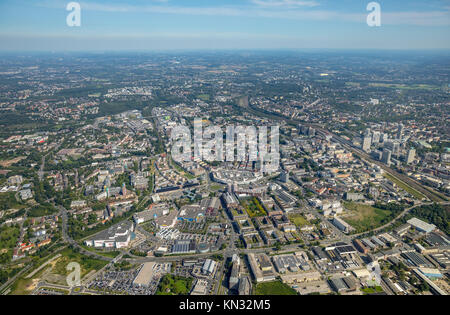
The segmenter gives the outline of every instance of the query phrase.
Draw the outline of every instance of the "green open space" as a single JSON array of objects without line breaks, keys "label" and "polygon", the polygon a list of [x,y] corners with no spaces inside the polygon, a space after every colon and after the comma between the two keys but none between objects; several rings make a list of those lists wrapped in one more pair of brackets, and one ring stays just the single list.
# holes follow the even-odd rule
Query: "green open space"
[{"label": "green open space", "polygon": [[1,193],[0,196],[0,210],[17,209],[25,207],[16,199],[15,194],[14,192],[9,192],[5,193]]},{"label": "green open space", "polygon": [[208,94],[199,94],[201,95],[197,95],[197,99],[198,98],[204,101],[209,101],[210,99],[210,95]]},{"label": "green open space", "polygon": [[251,218],[263,216],[266,216],[267,214],[266,212],[259,201],[256,197],[255,197],[242,201],[242,205],[249,216]]},{"label": "green open space", "polygon": [[99,255],[110,258],[114,258],[120,255],[120,251],[113,251],[99,250],[89,246],[83,245],[80,246],[89,251]]},{"label": "green open space", "polygon": [[55,207],[49,204],[43,204],[45,205],[40,205],[36,206],[29,210],[28,215],[30,217],[39,217],[51,215],[56,214],[58,211]]},{"label": "green open space", "polygon": [[20,235],[20,229],[16,226],[10,226],[4,225],[0,227],[0,263],[4,263],[9,262],[12,258],[12,249],[16,246],[18,239]]},{"label": "green open space", "polygon": [[65,248],[60,252],[62,257],[58,259],[54,269],[55,273],[66,276],[71,272],[66,269],[67,265],[72,262],[76,262],[80,264],[81,270],[81,278],[93,270],[99,270],[109,263],[102,260],[92,258],[84,255],[76,251],[69,248]]},{"label": "green open space", "polygon": [[361,289],[362,292],[366,294],[371,294],[384,292],[381,286],[378,286],[374,287],[366,287]]},{"label": "green open space", "polygon": [[66,278],[73,270],[67,270],[67,265],[72,262],[79,263],[80,265],[81,273],[80,278],[83,279],[83,277],[93,271],[101,270],[108,262],[106,261],[95,259],[84,255],[70,248],[65,248],[59,252],[61,256],[50,263],[35,274],[30,278],[26,278],[26,275],[22,276],[14,283],[10,294],[17,295],[23,295],[30,294],[41,280],[52,284],[67,285]]},{"label": "green open space", "polygon": [[186,278],[169,274],[167,274],[161,279],[156,292],[156,295],[188,295],[191,289],[192,284],[193,280],[192,278]]},{"label": "green open space", "polygon": [[370,205],[363,204],[352,202],[344,202],[344,207],[351,213],[343,218],[343,219],[354,228],[356,233],[364,232],[370,230],[374,229],[383,225],[389,222],[392,218],[392,212],[388,210],[384,210],[376,208]]},{"label": "green open space", "polygon": [[255,290],[255,295],[297,295],[297,293],[294,289],[280,281],[275,281],[259,283],[257,284]]},{"label": "green open space", "polygon": [[298,228],[300,228],[307,225],[311,225],[310,224],[301,214],[290,214],[289,217],[290,221],[294,223]]},{"label": "green open space", "polygon": [[211,191],[216,191],[220,190],[224,188],[224,186],[220,185],[211,185],[210,188]]}]

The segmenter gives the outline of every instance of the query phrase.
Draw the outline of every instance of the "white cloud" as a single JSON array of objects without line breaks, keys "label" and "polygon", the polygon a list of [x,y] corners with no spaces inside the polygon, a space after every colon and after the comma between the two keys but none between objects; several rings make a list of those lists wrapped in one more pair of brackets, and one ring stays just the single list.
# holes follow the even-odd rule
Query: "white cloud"
[{"label": "white cloud", "polygon": [[291,0],[251,0],[252,3],[263,7],[314,7],[319,5],[319,3],[315,1],[311,1]]},{"label": "white cloud", "polygon": [[[106,4],[92,1],[86,2],[81,1],[82,10],[100,11],[105,12],[134,13],[139,12],[161,14],[188,15],[201,16],[231,16],[254,17],[297,20],[308,21],[326,21],[333,22],[337,21],[350,22],[365,24],[368,12],[363,10],[359,13],[328,10],[315,8],[319,3],[313,0],[248,0],[251,5],[231,6],[219,6],[201,7],[179,6],[167,4],[170,0],[151,0],[152,4],[144,3],[131,5],[119,0]],[[407,25],[430,26],[445,26],[450,25],[450,12],[447,7],[442,7],[441,10],[426,11],[420,12],[414,11],[392,12],[382,11],[382,25]],[[55,3],[60,3],[61,0],[44,0],[45,6],[55,6]]]}]

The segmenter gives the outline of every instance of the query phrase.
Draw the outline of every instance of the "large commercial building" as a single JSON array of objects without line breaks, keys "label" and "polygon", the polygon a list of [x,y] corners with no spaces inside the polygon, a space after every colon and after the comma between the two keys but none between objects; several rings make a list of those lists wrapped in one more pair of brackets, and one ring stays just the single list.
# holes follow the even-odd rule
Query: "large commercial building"
[{"label": "large commercial building", "polygon": [[409,224],[418,230],[418,231],[426,233],[429,233],[435,230],[436,228],[436,226],[432,224],[429,224],[421,220],[416,218],[413,218],[407,221],[408,225]]},{"label": "large commercial building", "polygon": [[120,248],[127,247],[131,239],[131,236],[134,229],[134,224],[130,221],[126,221],[111,227],[106,230],[99,233],[92,238],[85,241],[86,246],[92,246],[98,248]]},{"label": "large commercial building", "polygon": [[332,222],[335,226],[345,233],[349,233],[352,229],[352,227],[346,222],[338,217],[335,217]]},{"label": "large commercial building", "polygon": [[166,228],[175,227],[176,221],[179,212],[175,209],[170,210],[169,206],[165,203],[153,205],[147,210],[142,212],[136,213],[133,217],[133,219],[136,224],[140,224],[152,220],[154,220],[157,226]]},{"label": "large commercial building", "polygon": [[161,216],[166,215],[170,212],[168,205],[164,203],[160,204],[150,206],[148,210],[137,213],[133,216],[133,218],[136,224],[144,223],[144,222],[155,219]]},{"label": "large commercial building", "polygon": [[206,259],[202,267],[202,273],[206,275],[210,275],[214,274],[217,264],[214,260],[208,259]]},{"label": "large commercial building", "polygon": [[200,219],[204,217],[204,209],[199,205],[187,205],[182,207],[181,207],[177,217],[180,221],[198,222]]},{"label": "large commercial building", "polygon": [[271,281],[275,280],[275,273],[273,272],[273,268],[268,257],[264,254],[260,254],[256,255],[252,253],[247,255],[252,274],[256,282],[260,282]]},{"label": "large commercial building", "polygon": [[191,240],[177,240],[173,246],[172,251],[173,254],[178,254],[195,253],[196,251],[196,246],[195,241]]}]

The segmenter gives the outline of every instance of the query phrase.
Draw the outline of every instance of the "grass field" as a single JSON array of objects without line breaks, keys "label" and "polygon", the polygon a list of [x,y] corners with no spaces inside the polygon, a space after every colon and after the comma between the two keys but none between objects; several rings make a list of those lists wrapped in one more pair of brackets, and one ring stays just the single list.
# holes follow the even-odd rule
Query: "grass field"
[{"label": "grass field", "polygon": [[366,294],[370,294],[384,292],[381,286],[377,286],[375,287],[369,287],[363,288],[360,290]]},{"label": "grass field", "polygon": [[51,205],[39,205],[34,207],[28,211],[28,216],[31,217],[39,217],[51,215],[57,213],[58,211],[56,208]]},{"label": "grass field", "polygon": [[224,186],[220,185],[211,185],[210,188],[211,191],[216,191],[220,190],[224,188]]},{"label": "grass field", "polygon": [[271,281],[273,282],[268,282],[260,283],[256,285],[255,294],[258,295],[297,295],[297,292],[289,286],[285,284],[280,281]]},{"label": "grass field", "polygon": [[407,192],[416,198],[420,200],[426,198],[423,194],[417,191],[411,187],[405,184],[391,175],[385,172],[383,176],[394,183],[399,187]]},{"label": "grass field", "polygon": [[72,262],[76,262],[80,264],[81,268],[81,279],[87,274],[93,270],[99,270],[105,266],[109,262],[105,261],[91,258],[82,254],[78,253],[74,251],[69,248],[67,248],[61,251],[62,257],[58,259],[56,263],[53,268],[52,272],[59,275],[66,276],[71,272],[66,270],[67,265]]},{"label": "grass field", "polygon": [[13,295],[26,295],[31,293],[35,288],[41,277],[44,273],[48,271],[48,269],[52,267],[51,266],[47,266],[41,270],[30,279],[26,279],[22,277],[15,282],[12,287],[10,294]]},{"label": "grass field", "polygon": [[206,94],[199,94],[201,95],[197,95],[197,99],[198,98],[204,101],[209,101],[210,99],[210,95]]},{"label": "grass field", "polygon": [[3,250],[13,249],[16,245],[18,239],[20,235],[20,230],[19,228],[15,226],[10,226],[4,225],[0,227],[0,249],[2,252],[6,252]]},{"label": "grass field", "polygon": [[192,284],[192,278],[186,278],[170,275],[172,274],[166,274],[161,280],[158,286],[157,290],[156,295],[188,295],[190,291]]},{"label": "grass field", "polygon": [[289,216],[289,219],[299,228],[304,227],[302,226],[310,225],[310,224],[302,215],[298,214],[293,214]]},{"label": "grass field", "polygon": [[16,163],[17,163],[26,158],[26,156],[22,156],[7,160],[1,160],[0,162],[0,166],[4,167],[8,167]]},{"label": "grass field", "polygon": [[64,285],[67,285],[66,278],[67,275],[72,272],[65,269],[70,262],[76,262],[80,264],[81,270],[81,279],[90,272],[103,268],[108,262],[91,258],[76,252],[69,248],[65,248],[60,252],[61,256],[50,263],[30,278],[21,277],[15,282],[12,288],[11,294],[16,295],[23,295],[30,294],[35,288],[38,283],[43,280],[49,283]]},{"label": "grass field", "polygon": [[120,251],[106,251],[98,250],[92,247],[84,245],[82,245],[80,246],[89,251],[105,257],[112,258],[113,258],[117,257],[120,253]]},{"label": "grass field", "polygon": [[355,228],[356,232],[362,232],[374,229],[388,222],[391,218],[392,212],[388,210],[381,210],[369,205],[361,204],[353,202],[345,202],[344,205],[345,208],[350,211],[350,215],[344,217],[344,220],[354,228]]}]

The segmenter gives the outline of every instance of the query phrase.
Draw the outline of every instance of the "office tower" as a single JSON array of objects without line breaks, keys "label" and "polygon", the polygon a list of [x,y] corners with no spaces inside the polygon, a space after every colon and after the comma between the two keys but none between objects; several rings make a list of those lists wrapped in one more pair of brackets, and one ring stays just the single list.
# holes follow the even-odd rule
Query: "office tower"
[{"label": "office tower", "polygon": [[414,161],[416,152],[415,148],[411,148],[408,152],[406,162],[408,163],[406,164],[410,164]]},{"label": "office tower", "polygon": [[383,152],[382,158],[382,162],[388,165],[389,167],[391,163],[391,158],[392,152],[390,150],[386,149],[384,149]]},{"label": "office tower", "polygon": [[400,143],[397,141],[393,140],[389,140],[384,143],[384,148],[389,149],[393,155],[394,155],[398,156],[400,149]]},{"label": "office tower", "polygon": [[370,152],[371,144],[371,138],[370,136],[366,136],[363,138],[363,142],[362,147],[363,151],[368,152]]},{"label": "office tower", "polygon": [[280,180],[281,182],[286,183],[288,182],[289,178],[289,173],[285,171],[283,171],[282,173],[281,171]]},{"label": "office tower", "polygon": [[372,134],[372,143],[375,144],[379,143],[380,141],[380,139],[381,135],[379,131],[374,131]]}]

